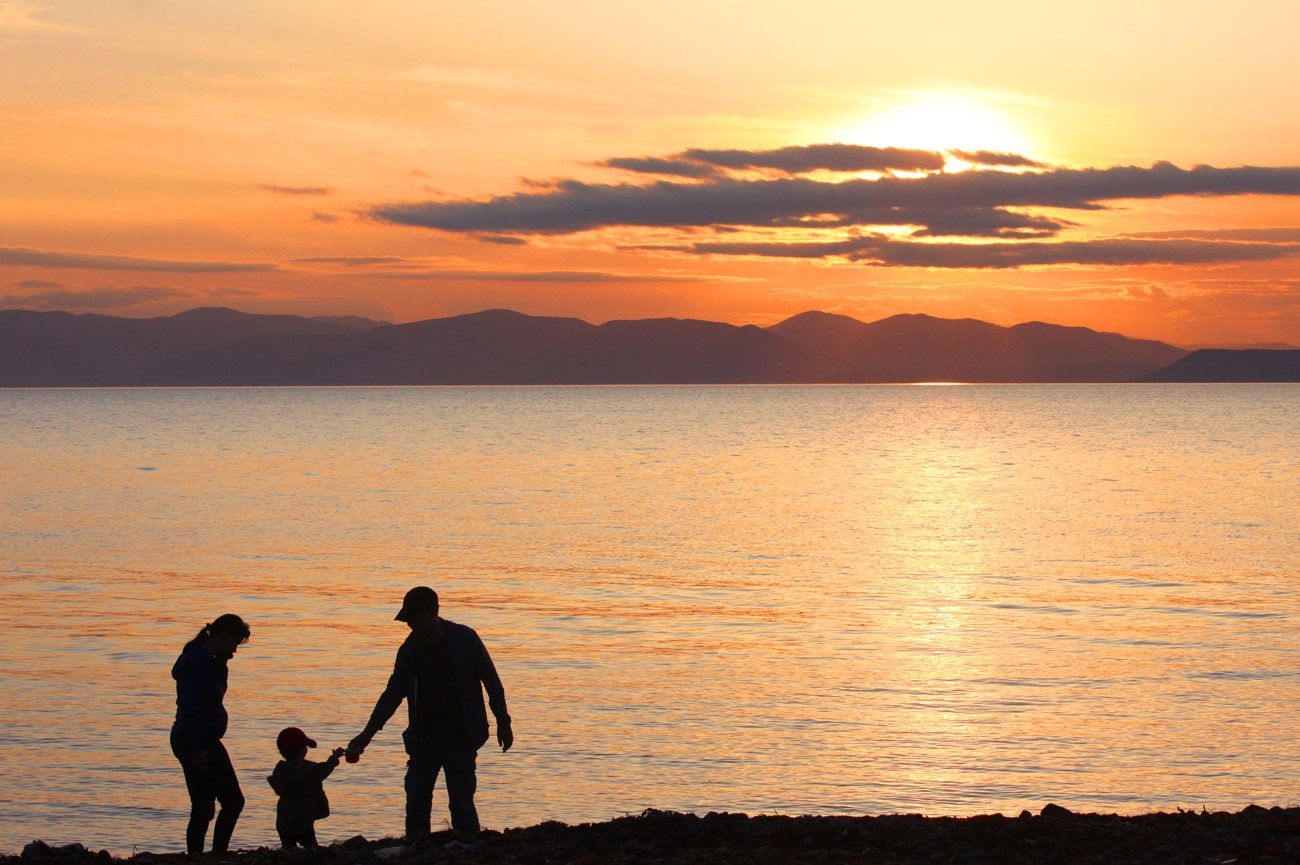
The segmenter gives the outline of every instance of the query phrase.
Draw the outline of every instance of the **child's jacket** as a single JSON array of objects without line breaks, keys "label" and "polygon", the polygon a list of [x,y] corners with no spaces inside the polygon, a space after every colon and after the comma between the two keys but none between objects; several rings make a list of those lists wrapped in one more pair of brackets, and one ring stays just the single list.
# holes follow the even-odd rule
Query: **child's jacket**
[{"label": "child's jacket", "polygon": [[323,781],[339,763],[338,757],[333,756],[320,763],[301,758],[280,761],[267,780],[278,797],[276,829],[309,829],[314,821],[329,816],[329,803],[323,787]]}]

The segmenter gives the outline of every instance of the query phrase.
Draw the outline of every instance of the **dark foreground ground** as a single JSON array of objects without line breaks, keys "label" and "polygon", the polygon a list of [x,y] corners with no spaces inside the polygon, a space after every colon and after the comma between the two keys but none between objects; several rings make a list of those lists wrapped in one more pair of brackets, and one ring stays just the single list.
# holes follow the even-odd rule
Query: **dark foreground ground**
[{"label": "dark foreground ground", "polygon": [[[358,837],[311,854],[263,848],[204,858],[204,863],[239,865],[289,865],[317,861],[327,865],[433,865],[708,865],[797,863],[804,865],[946,863],[1009,863],[1079,865],[1086,863],[1182,863],[1236,865],[1300,862],[1300,808],[1262,808],[1253,805],[1238,813],[1185,811],[1132,816],[1076,814],[1050,804],[1041,813],[1007,817],[996,815],[959,818],[894,815],[874,817],[794,817],[712,813],[703,816],[654,811],[601,823],[571,826],[554,822],[468,837],[440,832],[411,848],[399,839],[371,841]],[[180,854],[137,853],[128,860],[113,860],[107,853],[29,845],[20,856],[0,857],[0,865],[37,862],[52,865],[106,865],[112,860],[142,865],[179,865],[193,861]]]}]

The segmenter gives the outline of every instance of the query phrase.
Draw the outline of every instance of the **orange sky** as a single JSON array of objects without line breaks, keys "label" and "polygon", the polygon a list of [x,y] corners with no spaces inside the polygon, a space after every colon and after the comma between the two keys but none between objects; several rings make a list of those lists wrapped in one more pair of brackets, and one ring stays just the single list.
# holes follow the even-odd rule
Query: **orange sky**
[{"label": "orange sky", "polygon": [[1300,28],[1300,4],[1281,0],[1149,2],[864,4],[860,2],[525,2],[429,3],[425,0],[230,0],[216,5],[153,0],[0,0],[0,306],[146,317],[215,304],[257,312],[350,313],[399,322],[499,307],[592,320],[670,316],[765,324],[811,308],[872,320],[903,311],[1010,323],[1044,319],[1179,343],[1300,341],[1300,63],[1291,41]]}]

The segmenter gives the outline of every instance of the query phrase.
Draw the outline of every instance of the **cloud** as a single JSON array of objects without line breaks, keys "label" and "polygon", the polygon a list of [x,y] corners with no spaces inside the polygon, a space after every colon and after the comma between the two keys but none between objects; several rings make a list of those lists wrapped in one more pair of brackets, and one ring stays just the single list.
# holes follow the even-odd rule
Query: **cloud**
[{"label": "cloud", "polygon": [[350,267],[356,267],[380,264],[396,264],[406,260],[398,257],[352,257],[338,256],[336,257],[315,257],[292,259],[296,263],[309,263],[338,264]]},{"label": "cloud", "polygon": [[948,236],[1026,238],[1055,235],[1060,229],[1076,224],[1070,221],[997,208],[962,208],[945,210],[901,209],[874,214],[865,211],[860,217],[878,224],[890,224],[890,216],[902,220],[896,224],[923,226],[914,232],[912,236]]},{"label": "cloud", "polygon": [[846,173],[904,171],[935,171],[943,168],[945,160],[941,153],[933,151],[836,143],[793,145],[775,149],[757,150],[693,148],[668,157],[616,157],[597,164],[607,167],[640,173],[676,176],[699,179],[720,177],[724,172],[769,169],[792,175],[821,171]]},{"label": "cloud", "polygon": [[825,183],[803,178],[754,181],[726,179],[704,184],[680,184],[662,181],[644,185],[602,185],[562,179],[545,191],[518,193],[482,201],[463,200],[378,205],[369,214],[380,221],[466,233],[491,231],[518,234],[566,234],[617,226],[690,228],[769,227],[838,227],[872,225],[914,225],[929,234],[968,233],[961,226],[970,226],[977,237],[996,229],[1015,228],[1041,233],[1058,230],[1064,223],[1044,217],[1027,217],[996,208],[967,204],[928,206],[925,195],[917,195],[904,186],[892,192],[865,180]]},{"label": "cloud", "polygon": [[[773,219],[763,227],[818,229],[867,225],[913,226],[912,236],[939,236],[1026,238],[1053,235],[1073,222],[998,208],[961,208],[948,210],[920,208],[872,208],[844,215],[830,214],[821,216]],[[737,233],[739,228],[719,227],[719,233]]]},{"label": "cloud", "polygon": [[[791,226],[810,220],[823,226],[916,225],[929,234],[960,233],[947,226],[973,221],[964,211],[989,211],[1009,207],[1036,207],[1087,210],[1104,209],[1102,202],[1175,196],[1300,195],[1300,167],[1179,168],[1164,162],[1148,168],[1062,169],[1024,174],[987,170],[827,182],[806,178],[744,180],[728,177],[704,183],[594,184],[571,180],[559,180],[546,188],[479,200],[460,199],[375,205],[367,213],[378,221],[464,233],[567,234],[617,226],[686,228]],[[1039,231],[1054,229],[1046,217],[1036,217]]]},{"label": "cloud", "polygon": [[963,161],[976,165],[1011,167],[1046,168],[1046,164],[1015,153],[984,150],[973,151],[961,150],[950,150],[949,153]]},{"label": "cloud", "polygon": [[682,252],[698,255],[720,255],[815,259],[840,257],[853,261],[885,266],[979,269],[1002,269],[1032,266],[1071,265],[1111,266],[1164,265],[1213,265],[1233,262],[1272,260],[1300,255],[1300,244],[1261,244],[1183,240],[1106,239],[1086,241],[955,243],[918,242],[892,239],[879,235],[835,241],[786,242],[707,242],[678,246],[647,246],[642,249]]},{"label": "cloud", "polygon": [[[1195,196],[1300,195],[1300,166],[1179,167],[1164,161],[1145,167],[1053,168],[1014,152],[952,150],[951,155],[981,167],[959,172],[944,172],[945,156],[940,152],[832,143],[755,150],[690,148],[666,157],[618,157],[596,164],[633,173],[671,176],[642,182],[596,183],[567,178],[526,184],[517,192],[480,199],[451,199],[379,203],[362,212],[371,219],[397,225],[415,226],[515,244],[530,236],[567,235],[611,229],[665,229],[686,235],[703,230],[737,236],[733,242],[625,243],[622,249],[809,259],[838,258],[883,266],[961,268],[1008,268],[1059,265],[1219,264],[1291,257],[1300,241],[1300,229],[1240,229],[1132,234],[1096,239],[1071,239],[1060,235],[1082,223],[1061,217],[1061,210],[1085,214],[1106,210],[1116,202]],[[983,243],[928,242],[926,238],[962,238]],[[905,229],[905,237],[878,234],[889,227]],[[849,174],[845,177],[804,176],[816,171]]]},{"label": "cloud", "polygon": [[703,178],[718,175],[717,169],[712,166],[673,158],[653,157],[615,157],[598,164],[607,167],[639,173],[678,176],[690,178]]},{"label": "cloud", "polygon": [[61,284],[56,282],[36,279],[29,279],[14,283],[10,287],[28,289],[35,289],[56,288],[61,287]]},{"label": "cloud", "polygon": [[737,281],[735,277],[718,277],[703,275],[669,274],[643,274],[589,271],[515,271],[449,270],[397,271],[360,274],[353,275],[388,279],[511,282],[561,283],[678,283],[716,281],[722,280]]},{"label": "cloud", "polygon": [[327,213],[317,211],[312,214],[312,220],[329,224],[334,224],[342,221],[342,217]]},{"label": "cloud", "polygon": [[261,297],[263,293],[258,291],[231,287],[220,287],[207,290],[202,294],[211,297],[239,297],[243,298],[250,297]]},{"label": "cloud", "polygon": [[735,169],[776,169],[792,175],[821,170],[841,172],[932,171],[942,169],[945,161],[941,153],[932,151],[887,147],[883,148],[840,143],[806,144],[766,150],[712,149],[691,148],[675,157],[724,168]]},{"label": "cloud", "polygon": [[480,235],[475,238],[481,242],[503,245],[527,245],[528,241],[524,238],[506,235]]},{"label": "cloud", "polygon": [[1234,297],[1273,298],[1281,296],[1290,297],[1300,297],[1300,279],[1235,279],[1212,278],[1208,279],[1193,279],[1175,283],[1174,287],[1178,293],[1185,295],[1225,295]]},{"label": "cloud", "polygon": [[3,295],[3,303],[5,307],[42,310],[65,309],[107,309],[129,307],[159,300],[188,297],[192,296],[189,292],[166,287],[135,286],[126,288],[104,287],[84,290],[58,289],[23,295]]},{"label": "cloud", "polygon": [[1169,301],[1170,297],[1167,291],[1158,285],[1150,284],[1144,286],[1136,285],[1132,285],[1127,288],[1127,295],[1130,299],[1164,303]]},{"label": "cloud", "polygon": [[173,272],[178,273],[212,273],[257,272],[276,270],[276,265],[253,263],[183,261],[122,256],[73,253],[46,252],[22,248],[10,248],[0,247],[0,265],[127,271]]},{"label": "cloud", "polygon": [[1241,240],[1270,243],[1293,243],[1300,242],[1300,228],[1277,228],[1219,229],[1190,229],[1126,233],[1124,237],[1153,238],[1190,238],[1212,240]]},{"label": "cloud", "polygon": [[262,184],[259,188],[265,191],[280,195],[295,196],[327,196],[333,194],[335,190],[330,187],[286,186],[271,184]]}]

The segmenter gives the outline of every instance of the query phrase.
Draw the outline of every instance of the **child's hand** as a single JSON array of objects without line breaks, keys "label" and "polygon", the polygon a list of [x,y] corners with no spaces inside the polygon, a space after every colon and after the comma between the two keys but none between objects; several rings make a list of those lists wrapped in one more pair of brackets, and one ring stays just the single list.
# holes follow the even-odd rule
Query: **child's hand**
[{"label": "child's hand", "polygon": [[342,757],[346,753],[346,749],[342,747],[338,747],[332,750],[332,756],[337,759]]}]

